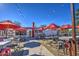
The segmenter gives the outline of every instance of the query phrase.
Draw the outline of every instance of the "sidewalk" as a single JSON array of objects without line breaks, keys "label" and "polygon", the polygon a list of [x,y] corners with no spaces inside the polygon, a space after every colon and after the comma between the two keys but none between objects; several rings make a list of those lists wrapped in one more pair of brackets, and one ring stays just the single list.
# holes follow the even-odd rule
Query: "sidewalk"
[{"label": "sidewalk", "polygon": [[42,49],[42,53],[40,53],[46,56],[55,56],[43,45],[41,45]]}]

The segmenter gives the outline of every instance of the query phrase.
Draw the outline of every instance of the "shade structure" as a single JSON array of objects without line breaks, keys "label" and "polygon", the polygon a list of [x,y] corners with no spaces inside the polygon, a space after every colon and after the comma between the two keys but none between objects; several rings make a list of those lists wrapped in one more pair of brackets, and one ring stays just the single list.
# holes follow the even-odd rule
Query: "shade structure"
[{"label": "shade structure", "polygon": [[3,25],[0,24],[0,30],[4,30],[5,29]]},{"label": "shade structure", "polygon": [[79,25],[78,25],[75,27],[79,29]]},{"label": "shade structure", "polygon": [[[61,29],[68,29],[72,28],[72,25],[68,25],[70,24],[61,26]],[[74,28],[79,28],[79,25],[78,25]]]},{"label": "shade structure", "polygon": [[46,30],[46,27],[41,27],[37,30],[41,31]]},{"label": "shade structure", "polygon": [[37,30],[42,31],[43,31],[43,28],[42,27]]},{"label": "shade structure", "polygon": [[15,23],[12,22],[8,20],[6,21],[0,22],[0,29],[6,29],[10,28],[13,29],[21,27],[20,26],[15,24]]},{"label": "shade structure", "polygon": [[69,24],[67,25],[65,25],[61,26],[61,29],[69,29],[73,27]]},{"label": "shade structure", "polygon": [[52,23],[53,24],[49,24],[49,25],[44,28],[46,29],[52,29],[53,30],[58,28],[58,26],[56,24]]},{"label": "shade structure", "polygon": [[26,29],[22,27],[14,29],[17,31],[23,32],[27,30]]}]

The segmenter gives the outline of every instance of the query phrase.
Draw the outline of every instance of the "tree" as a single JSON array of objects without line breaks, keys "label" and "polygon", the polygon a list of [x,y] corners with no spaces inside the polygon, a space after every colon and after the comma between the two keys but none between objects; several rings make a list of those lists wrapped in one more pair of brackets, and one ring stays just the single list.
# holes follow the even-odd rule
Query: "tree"
[{"label": "tree", "polygon": [[20,26],[22,24],[20,22],[16,21],[14,21],[14,23]]},{"label": "tree", "polygon": [[39,27],[46,27],[46,25],[42,25]]}]

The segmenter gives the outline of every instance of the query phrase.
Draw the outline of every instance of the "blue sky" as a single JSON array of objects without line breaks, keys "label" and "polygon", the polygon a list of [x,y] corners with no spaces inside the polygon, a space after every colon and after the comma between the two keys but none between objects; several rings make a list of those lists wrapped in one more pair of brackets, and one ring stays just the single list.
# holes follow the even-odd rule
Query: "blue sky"
[{"label": "blue sky", "polygon": [[[39,3],[34,4],[33,2],[32,4],[30,3],[23,4],[25,3],[21,4],[23,3],[20,4],[20,3],[16,4],[0,4],[0,21],[5,20],[11,20],[15,22],[15,21],[20,22],[22,26],[24,26],[28,27],[32,26],[32,22],[35,22],[36,26],[45,25],[49,25],[47,24],[54,23],[58,25],[69,24],[73,23],[72,22],[71,19],[70,8],[70,4],[62,3],[64,4],[59,3],[61,4],[56,3],[58,4],[54,3],[56,4],[53,3],[49,4],[51,3],[47,4],[48,3],[39,4],[41,3],[37,4]],[[79,4],[75,4],[75,9],[79,8],[79,6],[78,8]]]}]

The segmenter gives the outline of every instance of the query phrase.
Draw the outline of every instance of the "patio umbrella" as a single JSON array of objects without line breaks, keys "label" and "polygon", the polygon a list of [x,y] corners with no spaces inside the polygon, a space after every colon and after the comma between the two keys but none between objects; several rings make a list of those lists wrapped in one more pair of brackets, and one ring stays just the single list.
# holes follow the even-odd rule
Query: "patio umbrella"
[{"label": "patio umbrella", "polygon": [[[60,28],[60,30],[63,30],[72,29],[72,25],[68,24],[66,25],[62,25]],[[69,32],[68,31],[68,33],[69,33]]]},{"label": "patio umbrella", "polygon": [[67,25],[65,25],[61,26],[61,29],[69,29],[73,27],[69,24]]},{"label": "patio umbrella", "polygon": [[53,24],[49,24],[48,27],[47,25],[45,29],[50,29],[54,30],[58,28],[58,26],[56,24],[52,23]]},{"label": "patio umbrella", "polygon": [[21,34],[20,35],[20,39],[22,34],[21,33],[22,33],[26,32],[26,28],[20,27],[21,28],[16,28],[15,31],[17,31]]},{"label": "patio umbrella", "polygon": [[75,27],[79,29],[79,25],[78,25]]},{"label": "patio umbrella", "polygon": [[[56,24],[53,23],[49,24],[47,27],[46,25],[46,29],[52,30],[51,31],[51,33],[55,34],[55,32],[56,30],[57,31],[57,35],[58,37],[58,33],[57,29],[58,31],[58,26]],[[54,38],[54,35],[53,36]],[[54,30],[55,30],[55,31],[54,31]]]},{"label": "patio umbrella", "polygon": [[[72,29],[72,26],[68,24],[69,25],[64,25],[59,29],[63,30],[68,29]],[[77,25],[76,28],[79,29],[79,25]]]},{"label": "patio umbrella", "polygon": [[[72,25],[68,24],[66,25],[64,25],[60,27],[62,29],[60,30],[72,29]],[[69,32],[68,31],[68,33],[69,33]]]},{"label": "patio umbrella", "polygon": [[[15,29],[20,27],[20,26],[8,20],[0,22],[0,30],[12,29]],[[6,36],[7,38],[7,34],[6,32]]]},{"label": "patio umbrella", "polygon": [[15,30],[21,32],[25,32],[27,30],[25,28],[21,27],[20,28],[16,28]]},{"label": "patio umbrella", "polygon": [[1,23],[0,26],[0,30],[4,30],[5,29]]},{"label": "patio umbrella", "polygon": [[21,27],[20,28],[16,28],[15,31],[18,31],[20,33],[20,37],[21,37],[21,33],[25,32],[27,30],[25,28]]},{"label": "patio umbrella", "polygon": [[[60,28],[64,29],[68,29],[72,28],[72,26],[68,24],[69,25],[64,25]],[[76,28],[79,28],[79,25],[77,25]]]},{"label": "patio umbrella", "polygon": [[12,22],[8,20],[6,21],[0,22],[0,29],[6,29],[10,28],[13,29],[21,27],[20,26],[15,24],[15,23]]},{"label": "patio umbrella", "polygon": [[38,30],[42,32],[44,29],[45,31],[45,27],[40,27]]}]

